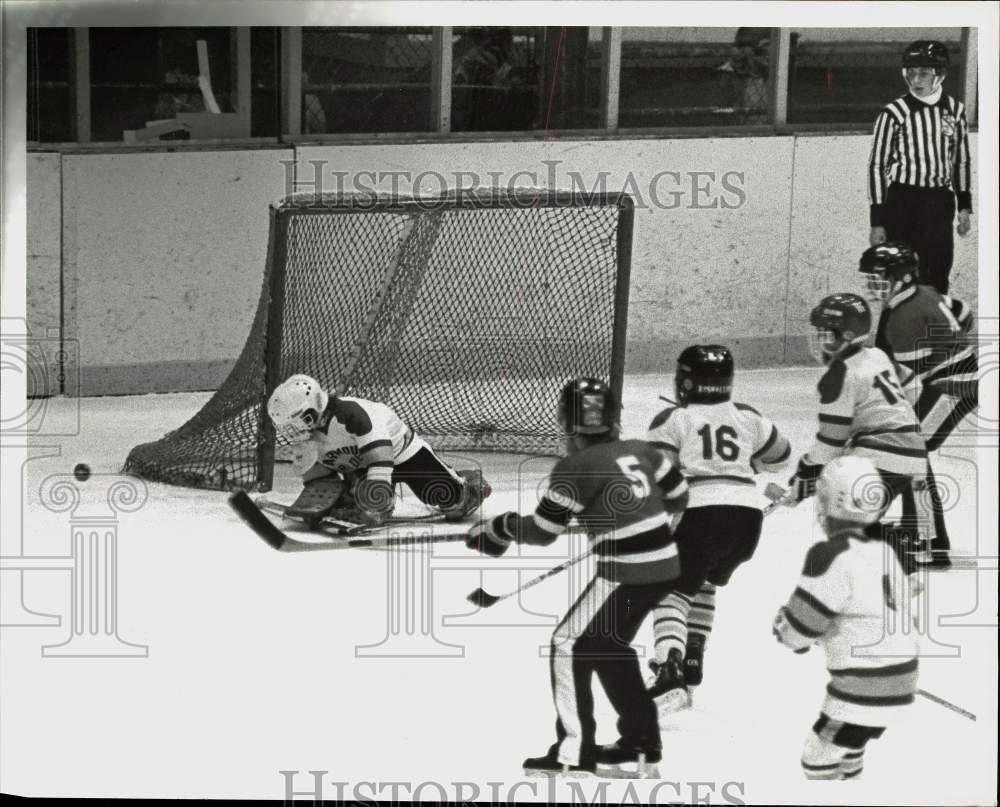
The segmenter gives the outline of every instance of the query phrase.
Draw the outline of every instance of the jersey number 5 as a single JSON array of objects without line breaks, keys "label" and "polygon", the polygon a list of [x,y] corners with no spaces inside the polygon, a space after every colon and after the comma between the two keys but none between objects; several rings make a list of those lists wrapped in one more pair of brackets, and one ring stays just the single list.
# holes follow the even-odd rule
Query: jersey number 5
[{"label": "jersey number 5", "polygon": [[628,478],[633,489],[634,496],[639,499],[644,499],[650,495],[652,488],[648,477],[641,467],[638,459],[633,455],[628,455],[615,460],[624,475]]},{"label": "jersey number 5", "polygon": [[713,454],[726,461],[735,461],[739,455],[739,447],[735,440],[737,433],[732,427],[725,425],[720,426],[714,431],[714,443],[710,424],[706,424],[696,432],[702,437],[703,458],[709,460],[713,458]]}]

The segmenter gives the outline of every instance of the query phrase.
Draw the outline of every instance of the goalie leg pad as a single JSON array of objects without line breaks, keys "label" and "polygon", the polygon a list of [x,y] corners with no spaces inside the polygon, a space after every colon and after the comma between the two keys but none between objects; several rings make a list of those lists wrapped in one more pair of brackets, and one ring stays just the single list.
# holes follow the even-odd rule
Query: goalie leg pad
[{"label": "goalie leg pad", "polygon": [[461,501],[453,506],[442,510],[447,521],[460,521],[478,510],[483,500],[492,494],[492,488],[483,478],[480,470],[461,470],[457,472],[463,478],[465,482]]},{"label": "goalie leg pad", "polygon": [[296,500],[286,511],[288,515],[300,518],[311,528],[316,528],[325,516],[329,515],[338,504],[346,488],[345,483],[337,476],[327,476],[310,480],[306,482],[302,491]]}]

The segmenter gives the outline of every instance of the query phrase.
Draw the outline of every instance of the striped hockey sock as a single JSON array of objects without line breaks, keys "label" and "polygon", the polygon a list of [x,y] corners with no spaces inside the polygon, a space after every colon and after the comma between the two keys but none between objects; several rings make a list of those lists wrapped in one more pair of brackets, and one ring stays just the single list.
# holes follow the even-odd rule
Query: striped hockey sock
[{"label": "striped hockey sock", "polygon": [[715,612],[715,601],[716,585],[705,582],[694,598],[688,616],[688,630],[691,634],[700,635],[704,644],[712,630]]},{"label": "striped hockey sock", "polygon": [[654,620],[653,626],[655,657],[659,664],[665,664],[671,649],[677,649],[683,657],[687,640],[688,628],[688,613],[691,606],[691,598],[678,592],[671,592],[653,611]]}]

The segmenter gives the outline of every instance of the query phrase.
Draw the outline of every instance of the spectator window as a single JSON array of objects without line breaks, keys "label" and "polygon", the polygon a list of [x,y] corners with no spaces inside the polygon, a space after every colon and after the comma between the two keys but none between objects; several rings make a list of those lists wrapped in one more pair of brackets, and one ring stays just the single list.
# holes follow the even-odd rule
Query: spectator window
[{"label": "spectator window", "polygon": [[621,128],[757,125],[768,123],[769,28],[639,28],[627,27],[622,29],[619,123]]},{"label": "spectator window", "polygon": [[601,50],[601,29],[581,27],[480,27],[454,29],[452,49],[452,131],[522,131],[548,129],[596,128],[600,126]]},{"label": "spectator window", "polygon": [[27,32],[27,140],[35,142],[69,142],[75,140],[72,98],[70,83],[71,45],[72,31],[65,28],[29,28]]},{"label": "spectator window", "polygon": [[880,110],[890,101],[907,91],[901,73],[902,53],[910,42],[922,39],[940,40],[949,48],[951,66],[944,84],[944,92],[962,97],[960,82],[964,57],[960,49],[961,29],[893,28],[806,28],[795,32],[799,39],[792,53],[789,78],[788,123],[859,123],[872,126]]},{"label": "spectator window", "polygon": [[[150,122],[173,119],[179,112],[207,112],[204,98],[199,86],[198,40],[206,40],[212,92],[221,112],[235,112],[235,36],[231,28],[90,28],[91,105],[92,141],[122,141],[124,130],[141,130]],[[178,139],[190,139],[190,133],[178,132]]]},{"label": "spectator window", "polygon": [[250,30],[251,46],[251,129],[250,133],[252,137],[275,137],[279,134],[281,114],[280,77],[280,30],[272,27],[255,27]]},{"label": "spectator window", "polygon": [[431,127],[431,72],[433,57],[431,28],[303,28],[302,33],[302,132],[306,134],[428,131]]}]

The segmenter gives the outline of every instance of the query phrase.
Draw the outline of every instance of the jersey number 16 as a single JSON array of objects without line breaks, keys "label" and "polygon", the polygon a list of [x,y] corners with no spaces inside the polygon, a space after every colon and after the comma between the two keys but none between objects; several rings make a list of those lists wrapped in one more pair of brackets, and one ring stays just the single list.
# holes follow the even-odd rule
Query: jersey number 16
[{"label": "jersey number 16", "polygon": [[722,425],[716,428],[713,442],[713,435],[710,424],[706,424],[696,432],[702,437],[703,459],[710,460],[715,455],[725,461],[735,461],[739,455],[739,447],[735,440],[738,434],[733,428],[727,425]]}]

